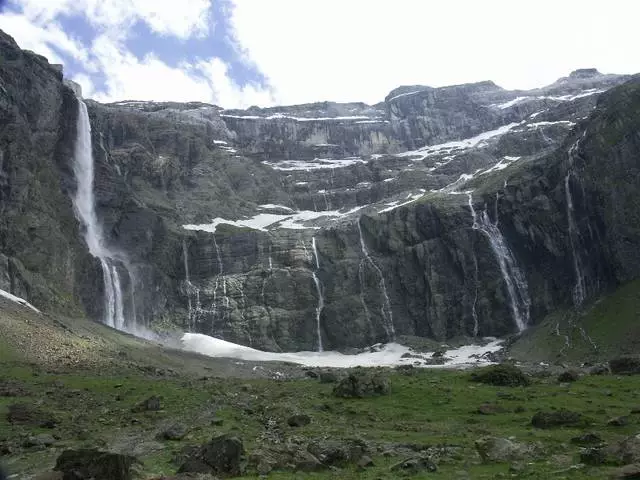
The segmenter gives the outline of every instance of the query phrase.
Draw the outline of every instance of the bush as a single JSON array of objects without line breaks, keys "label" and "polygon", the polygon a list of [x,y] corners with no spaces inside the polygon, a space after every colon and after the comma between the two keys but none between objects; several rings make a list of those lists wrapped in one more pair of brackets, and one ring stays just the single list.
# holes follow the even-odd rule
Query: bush
[{"label": "bush", "polygon": [[520,386],[529,386],[530,381],[524,373],[516,366],[509,364],[500,364],[480,369],[471,375],[471,380],[481,383],[498,386],[507,386],[511,387]]}]

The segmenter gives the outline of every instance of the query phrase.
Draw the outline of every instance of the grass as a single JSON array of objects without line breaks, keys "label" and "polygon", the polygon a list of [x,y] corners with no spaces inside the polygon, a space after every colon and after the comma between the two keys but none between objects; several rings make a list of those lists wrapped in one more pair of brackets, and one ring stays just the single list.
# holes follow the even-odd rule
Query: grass
[{"label": "grass", "polygon": [[555,312],[537,326],[524,333],[511,349],[511,355],[518,359],[537,362],[602,362],[624,354],[636,354],[640,352],[640,279],[619,287],[616,291],[602,297],[586,307],[583,312],[565,311]]},{"label": "grass", "polygon": [[[23,366],[4,363],[1,378],[20,383],[30,394],[23,398],[0,398],[0,439],[17,445],[26,436],[49,431],[34,427],[10,425],[5,418],[8,405],[17,402],[38,403],[40,408],[56,417],[60,423],[55,432],[61,439],[55,450],[18,449],[9,464],[13,471],[34,472],[52,464],[60,449],[79,446],[134,448],[144,463],[144,478],[174,472],[178,466],[171,461],[185,445],[199,444],[216,435],[233,432],[242,438],[249,453],[262,445],[265,418],[275,419],[286,437],[343,439],[360,438],[393,451],[393,444],[452,445],[460,447],[457,456],[440,463],[438,472],[426,474],[424,478],[452,478],[464,471],[472,478],[494,478],[497,473],[508,473],[509,464],[482,464],[475,452],[474,441],[485,435],[514,437],[520,442],[541,444],[547,454],[528,463],[525,468],[527,478],[546,478],[564,467],[554,456],[560,455],[571,464],[578,463],[579,449],[568,442],[584,430],[575,428],[538,430],[529,423],[535,411],[564,408],[577,411],[591,419],[592,424],[586,431],[596,430],[604,439],[613,442],[636,432],[637,422],[625,427],[606,426],[608,418],[626,414],[639,403],[640,377],[585,377],[570,385],[559,384],[552,378],[535,379],[530,387],[496,387],[470,382],[470,373],[435,370],[421,370],[409,376],[391,372],[392,392],[389,396],[364,399],[337,399],[331,395],[332,386],[311,379],[283,381],[265,380],[152,378],[134,375],[113,376],[41,373]],[[385,456],[379,450],[374,456],[375,467],[361,473],[353,466],[341,471],[340,478],[396,478],[389,470],[390,465],[404,459],[402,455]],[[162,426],[178,421],[190,427],[190,434],[182,441],[156,441],[156,435]],[[163,409],[159,412],[133,413],[132,408],[153,393],[161,397]],[[586,467],[566,474],[565,478],[604,478],[608,468]],[[298,428],[287,427],[286,418],[294,412],[308,413],[312,418],[311,424]],[[328,471],[308,474],[285,472],[273,473],[269,478],[325,478],[332,475]],[[505,413],[484,416],[475,412],[484,403],[499,404]],[[222,426],[212,425],[212,418],[222,419]],[[256,478],[254,472],[245,478]]]}]

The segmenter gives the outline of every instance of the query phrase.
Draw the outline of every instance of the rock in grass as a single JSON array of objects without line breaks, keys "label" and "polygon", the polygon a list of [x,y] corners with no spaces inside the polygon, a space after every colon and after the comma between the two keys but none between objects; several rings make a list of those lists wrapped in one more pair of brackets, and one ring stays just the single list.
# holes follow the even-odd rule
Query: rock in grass
[{"label": "rock in grass", "polygon": [[640,479],[640,464],[630,464],[616,470],[611,474],[611,479]]},{"label": "rock in grass", "polygon": [[618,426],[616,427],[626,426],[630,424],[630,418],[627,416],[618,416],[620,417],[615,417],[611,419],[607,422],[607,425],[612,426]]},{"label": "rock in grass", "polygon": [[577,412],[576,412],[563,409],[555,411],[539,411],[532,417],[531,424],[535,427],[544,429],[561,427],[566,426],[574,426],[576,427],[584,425],[586,421],[583,415]]},{"label": "rock in grass", "polygon": [[326,466],[339,467],[345,467],[349,465],[355,464],[361,460],[364,455],[371,453],[372,449],[367,443],[360,439],[356,438],[354,439],[317,440],[311,442],[307,447],[308,452],[315,456]]},{"label": "rock in grass", "polygon": [[390,384],[388,379],[379,373],[371,373],[363,369],[358,369],[350,373],[346,378],[342,379],[334,389],[333,394],[338,397],[347,398],[362,398],[382,395],[386,395],[390,393]]},{"label": "rock in grass", "polygon": [[602,445],[604,442],[602,438],[595,433],[589,432],[582,435],[575,437],[571,438],[571,443],[582,446],[591,446]]},{"label": "rock in grass", "polygon": [[132,409],[134,412],[155,411],[159,411],[161,408],[161,401],[160,397],[154,395],[141,402]]},{"label": "rock in grass", "polygon": [[504,408],[498,405],[489,403],[487,403],[479,406],[477,410],[477,413],[484,415],[493,415],[506,412]]},{"label": "rock in grass", "polygon": [[40,434],[32,436],[27,438],[24,443],[24,447],[48,447],[56,443],[56,439],[52,435],[46,434]]},{"label": "rock in grass", "polygon": [[309,415],[303,414],[299,414],[291,416],[287,420],[287,424],[292,427],[300,427],[308,425],[311,421],[311,419]]},{"label": "rock in grass", "polygon": [[610,369],[613,374],[618,374],[633,375],[640,374],[640,356],[622,356],[609,361],[609,365]]},{"label": "rock in grass", "polygon": [[528,446],[505,438],[486,436],[475,441],[475,446],[483,462],[487,463],[498,462],[507,462],[517,460],[523,460],[532,455],[532,449]]},{"label": "rock in grass", "polygon": [[174,424],[164,429],[159,433],[158,438],[162,440],[180,440],[184,438],[188,432],[187,427],[181,424]]},{"label": "rock in grass", "polygon": [[31,405],[20,403],[13,404],[8,407],[7,420],[9,423],[17,425],[26,425],[39,426],[45,428],[55,428],[57,422],[50,414],[46,413]]},{"label": "rock in grass", "polygon": [[213,438],[210,442],[192,450],[177,473],[210,473],[225,478],[229,478],[235,476],[240,476],[244,470],[244,454],[245,452],[242,440],[237,437],[228,434]]},{"label": "rock in grass", "polygon": [[332,383],[336,383],[340,380],[340,376],[339,375],[336,371],[332,370],[324,370],[319,373],[318,377],[320,381],[320,383],[326,383],[324,384]]},{"label": "rock in grass", "polygon": [[522,386],[528,386],[530,382],[526,375],[516,366],[509,364],[500,364],[479,369],[471,374],[472,381],[497,386],[507,386],[511,387]]},{"label": "rock in grass", "polygon": [[390,471],[399,473],[405,475],[416,475],[424,471],[431,472],[437,472],[437,465],[429,459],[424,457],[417,457],[415,458],[411,458],[395,464],[390,467]]},{"label": "rock in grass", "polygon": [[567,383],[574,382],[580,379],[580,373],[574,370],[567,370],[558,375],[557,380],[561,383]]},{"label": "rock in grass", "polygon": [[138,462],[134,457],[125,455],[106,452],[93,449],[80,449],[78,450],[66,450],[58,457],[54,471],[63,472],[63,479],[84,480],[131,480],[133,477],[132,467]]}]

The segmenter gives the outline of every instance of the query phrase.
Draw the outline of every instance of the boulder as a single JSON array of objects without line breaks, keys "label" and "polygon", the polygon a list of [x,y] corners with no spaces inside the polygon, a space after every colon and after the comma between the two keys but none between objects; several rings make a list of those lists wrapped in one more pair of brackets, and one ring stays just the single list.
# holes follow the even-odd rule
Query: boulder
[{"label": "boulder", "polygon": [[308,451],[321,461],[324,465],[342,467],[359,462],[364,455],[371,453],[371,448],[363,441],[359,439],[339,439],[335,440],[319,440],[311,442],[307,447]]},{"label": "boulder", "polygon": [[226,478],[242,475],[244,468],[244,448],[242,440],[236,437],[227,434],[214,438],[209,442],[194,450],[189,454],[177,473],[211,473]]},{"label": "boulder", "polygon": [[334,389],[333,394],[338,397],[349,398],[362,398],[382,395],[386,395],[390,393],[390,382],[386,377],[378,373],[371,373],[365,370],[357,370],[350,373],[346,378],[342,379]]},{"label": "boulder", "polygon": [[479,369],[471,374],[472,381],[497,386],[507,386],[511,387],[522,386],[527,386],[531,383],[526,375],[516,366],[509,364],[500,364]]},{"label": "boulder", "polygon": [[416,457],[404,460],[395,464],[390,467],[390,471],[405,475],[417,475],[425,471],[428,472],[437,472],[437,465],[432,461],[425,457]]},{"label": "boulder", "polygon": [[580,379],[580,373],[574,370],[567,370],[559,374],[557,378],[558,382],[563,383],[567,383],[574,382]]},{"label": "boulder", "polygon": [[612,419],[608,420],[607,425],[612,426],[620,427],[622,426],[626,426],[630,424],[630,417],[628,416],[617,416],[619,417],[610,418]]},{"label": "boulder", "polygon": [[174,424],[162,430],[158,435],[158,439],[165,440],[180,440],[184,438],[188,432],[187,427],[181,424]]},{"label": "boulder", "polygon": [[131,480],[133,477],[132,467],[138,462],[135,457],[92,449],[81,449],[77,450],[66,450],[58,457],[54,470],[63,473],[63,480]]},{"label": "boulder", "polygon": [[309,415],[303,414],[299,414],[291,416],[287,420],[287,424],[292,427],[300,427],[308,425],[311,421],[311,419]]},{"label": "boulder", "polygon": [[49,414],[29,404],[17,403],[19,404],[13,404],[8,407],[7,420],[10,424],[39,426],[43,428],[55,428],[57,421]]},{"label": "boulder", "polygon": [[591,446],[602,445],[604,442],[602,438],[598,435],[594,433],[589,432],[571,439],[571,443],[582,446]]},{"label": "boulder", "polygon": [[640,356],[622,356],[609,361],[609,365],[610,369],[613,374],[620,374],[631,375],[640,374]]},{"label": "boulder", "polygon": [[476,440],[475,447],[483,462],[487,463],[498,462],[508,462],[518,460],[522,460],[531,456],[533,448],[509,439],[497,437],[486,436]]},{"label": "boulder", "polygon": [[640,479],[640,464],[631,464],[620,468],[611,473],[611,479]]},{"label": "boulder", "polygon": [[154,395],[141,402],[132,409],[134,412],[155,411],[159,411],[161,408],[161,401],[160,397]]},{"label": "boulder", "polygon": [[585,424],[586,420],[583,415],[577,412],[576,412],[563,409],[555,411],[538,411],[532,418],[531,423],[534,427],[543,429],[567,426],[577,427]]}]

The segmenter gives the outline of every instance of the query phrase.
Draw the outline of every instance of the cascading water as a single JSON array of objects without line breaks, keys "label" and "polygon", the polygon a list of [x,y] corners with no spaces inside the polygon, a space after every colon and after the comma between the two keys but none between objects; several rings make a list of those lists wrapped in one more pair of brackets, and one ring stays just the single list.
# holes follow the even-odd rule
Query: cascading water
[{"label": "cascading water", "polygon": [[121,330],[127,327],[124,310],[124,298],[119,270],[119,266],[124,266],[129,276],[129,282],[133,307],[135,313],[135,299],[133,289],[134,282],[128,263],[120,256],[109,250],[105,245],[102,228],[98,221],[95,209],[94,184],[94,166],[92,150],[91,129],[87,108],[82,99],[78,97],[77,138],[75,148],[73,169],[77,184],[76,193],[72,200],[76,216],[84,228],[84,237],[91,255],[99,260],[102,268],[105,293],[104,304],[104,323],[110,326]]},{"label": "cascading water", "polygon": [[582,261],[576,248],[576,244],[578,233],[574,209],[574,205],[570,185],[571,178],[573,171],[574,158],[579,147],[580,140],[577,140],[568,151],[569,167],[566,174],[564,183],[565,191],[565,196],[567,207],[568,231],[573,260],[575,276],[575,284],[573,290],[573,302],[576,307],[580,307],[586,298],[586,288],[585,277],[583,271]]},{"label": "cascading water", "polygon": [[317,331],[318,351],[322,353],[323,349],[321,331],[321,316],[324,305],[324,300],[322,286],[316,271],[320,270],[319,258],[317,250],[316,241],[315,237],[312,237],[312,248],[315,261],[315,265],[316,269],[312,271],[312,274],[318,297],[318,304],[316,308],[316,323]]},{"label": "cascading water", "polygon": [[492,223],[487,213],[486,209],[478,216],[473,205],[472,193],[468,192],[468,204],[470,208],[473,222],[472,227],[474,230],[478,230],[485,234],[488,239],[497,260],[509,294],[510,306],[514,320],[519,331],[525,330],[528,324],[530,311],[531,302],[528,291],[528,287],[525,276],[518,266],[515,257],[508,246],[503,235],[497,225]]},{"label": "cascading water", "polygon": [[357,223],[361,248],[363,258],[359,266],[359,275],[361,291],[361,300],[369,323],[371,323],[371,319],[364,295],[365,288],[364,281],[364,263],[368,262],[378,274],[380,280],[379,285],[384,301],[381,308],[381,312],[383,321],[383,325],[389,341],[395,341],[395,330],[390,302],[383,273],[370,256],[365,242],[360,222],[360,218],[358,218]]}]

